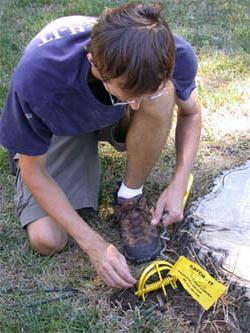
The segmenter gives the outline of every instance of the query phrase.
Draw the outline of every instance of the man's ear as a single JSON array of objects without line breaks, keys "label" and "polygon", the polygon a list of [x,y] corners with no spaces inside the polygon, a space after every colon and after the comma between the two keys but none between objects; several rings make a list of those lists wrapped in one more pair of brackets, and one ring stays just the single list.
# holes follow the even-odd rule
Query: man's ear
[{"label": "man's ear", "polygon": [[87,58],[90,64],[93,65],[94,65],[93,57],[91,53],[87,53]]},{"label": "man's ear", "polygon": [[99,72],[94,63],[93,58],[91,53],[87,53],[87,55],[86,55],[88,60],[91,65],[91,71],[92,73],[97,79],[102,80],[101,77],[100,73]]}]

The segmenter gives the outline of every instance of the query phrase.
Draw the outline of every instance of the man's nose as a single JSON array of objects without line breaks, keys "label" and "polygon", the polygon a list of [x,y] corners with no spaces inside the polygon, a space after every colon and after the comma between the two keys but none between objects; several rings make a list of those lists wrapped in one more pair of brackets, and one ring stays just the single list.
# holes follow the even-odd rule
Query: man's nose
[{"label": "man's nose", "polygon": [[139,110],[141,103],[141,101],[138,101],[134,102],[129,104],[129,105],[131,109],[135,111]]}]

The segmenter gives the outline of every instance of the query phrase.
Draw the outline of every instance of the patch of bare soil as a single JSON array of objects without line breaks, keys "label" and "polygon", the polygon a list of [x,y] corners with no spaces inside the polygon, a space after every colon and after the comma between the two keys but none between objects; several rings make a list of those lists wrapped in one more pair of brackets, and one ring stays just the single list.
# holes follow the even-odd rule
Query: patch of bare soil
[{"label": "patch of bare soil", "polygon": [[[181,318],[182,323],[189,328],[190,332],[209,333],[217,332],[222,333],[250,332],[250,302],[245,293],[244,289],[236,284],[230,282],[230,277],[226,276],[221,270],[217,262],[213,259],[211,254],[204,256],[202,260],[198,259],[198,254],[199,250],[193,247],[194,240],[192,239],[192,235],[188,232],[187,228],[188,220],[181,227],[177,226],[172,227],[166,253],[169,257],[170,261],[175,262],[181,254],[197,263],[207,270],[214,278],[221,281],[228,286],[228,291],[226,295],[222,296],[214,306],[209,311],[204,311],[201,307],[179,284],[177,289],[173,290],[170,286],[167,289],[167,299],[160,290],[146,295],[146,301],[144,302],[138,299],[134,294],[135,290],[130,289],[121,291],[116,291],[111,294],[110,299],[111,304],[115,305],[119,303],[123,310],[139,307],[143,310],[153,309],[151,311],[160,311],[167,314],[170,310],[178,320]],[[146,263],[142,268],[146,267]]]}]

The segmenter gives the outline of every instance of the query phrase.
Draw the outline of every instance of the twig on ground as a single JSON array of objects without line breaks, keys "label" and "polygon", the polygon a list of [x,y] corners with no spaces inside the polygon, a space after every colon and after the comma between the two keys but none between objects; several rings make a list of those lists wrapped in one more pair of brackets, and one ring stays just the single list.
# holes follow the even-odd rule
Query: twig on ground
[{"label": "twig on ground", "polygon": [[195,332],[195,333],[199,333],[200,331],[201,321],[203,316],[205,312],[205,310],[202,310],[199,317],[197,325]]}]

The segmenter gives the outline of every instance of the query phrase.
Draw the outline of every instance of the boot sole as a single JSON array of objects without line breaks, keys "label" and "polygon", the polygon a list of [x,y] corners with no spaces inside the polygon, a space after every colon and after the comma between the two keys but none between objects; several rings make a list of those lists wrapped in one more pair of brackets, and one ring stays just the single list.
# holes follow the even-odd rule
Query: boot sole
[{"label": "boot sole", "polygon": [[137,258],[127,255],[126,251],[124,254],[127,260],[128,259],[131,263],[136,264],[140,264],[149,261],[153,260],[160,252],[162,250],[163,246],[162,241],[161,243],[161,239],[157,248],[150,256],[141,258]]}]

